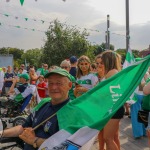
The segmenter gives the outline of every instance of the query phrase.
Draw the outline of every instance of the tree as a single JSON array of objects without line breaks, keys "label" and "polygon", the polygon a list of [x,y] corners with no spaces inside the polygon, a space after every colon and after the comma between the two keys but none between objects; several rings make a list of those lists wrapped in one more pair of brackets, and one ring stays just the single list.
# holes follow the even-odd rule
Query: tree
[{"label": "tree", "polygon": [[4,55],[12,54],[14,59],[14,66],[19,66],[19,65],[21,62],[21,57],[24,53],[24,50],[22,49],[14,48],[6,47],[8,48],[2,47],[4,48],[0,48],[0,54],[6,54]]},{"label": "tree", "polygon": [[[122,65],[124,63],[126,56],[126,49],[119,49],[115,51],[120,54],[122,58]],[[132,50],[132,52],[135,58],[140,57],[139,55],[139,51],[137,50]]]},{"label": "tree", "polygon": [[[95,45],[95,49],[94,54],[97,55],[101,53],[106,50],[106,45],[107,44],[103,43],[100,45]],[[110,46],[110,50],[114,50],[114,47],[111,43]]]},{"label": "tree", "polygon": [[37,49],[32,49],[28,50],[23,54],[21,58],[22,58],[22,63],[25,63],[25,61],[31,65],[35,65],[33,66],[38,67],[40,65],[40,61],[42,54],[42,49],[41,49],[35,48]]},{"label": "tree", "polygon": [[46,33],[47,39],[43,48],[42,62],[44,62],[50,65],[59,65],[61,61],[73,55],[77,56],[81,56],[82,55],[88,50],[90,45],[86,38],[88,35],[87,31],[85,30],[81,32],[74,27],[69,27],[62,24],[55,20],[54,23],[54,25],[50,25],[48,30]]}]

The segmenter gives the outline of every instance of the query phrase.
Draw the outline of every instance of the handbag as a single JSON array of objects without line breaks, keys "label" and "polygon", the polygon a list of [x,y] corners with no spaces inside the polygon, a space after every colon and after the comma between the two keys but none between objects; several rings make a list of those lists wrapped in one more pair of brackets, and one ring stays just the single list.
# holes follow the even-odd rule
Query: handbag
[{"label": "handbag", "polygon": [[149,112],[150,111],[140,110],[138,112],[138,121],[139,123],[143,123],[145,126],[145,128],[148,124],[148,120]]}]

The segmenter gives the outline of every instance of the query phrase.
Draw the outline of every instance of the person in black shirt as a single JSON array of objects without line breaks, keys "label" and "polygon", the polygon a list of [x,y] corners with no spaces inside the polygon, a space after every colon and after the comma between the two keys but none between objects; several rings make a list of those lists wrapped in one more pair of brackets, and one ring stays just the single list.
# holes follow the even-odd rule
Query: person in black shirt
[{"label": "person in black shirt", "polygon": [[6,95],[8,94],[8,90],[9,91],[11,86],[13,82],[14,74],[12,72],[12,67],[10,66],[7,67],[7,72],[5,74],[4,79],[4,83]]},{"label": "person in black shirt", "polygon": [[69,72],[76,80],[77,65],[77,57],[75,56],[71,56],[69,60],[70,60],[71,68]]}]

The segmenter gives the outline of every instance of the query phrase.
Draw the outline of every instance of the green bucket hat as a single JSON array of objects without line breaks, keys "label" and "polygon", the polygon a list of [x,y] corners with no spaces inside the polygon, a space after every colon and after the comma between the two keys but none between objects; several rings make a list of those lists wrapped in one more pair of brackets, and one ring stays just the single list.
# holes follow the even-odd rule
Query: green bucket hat
[{"label": "green bucket hat", "polygon": [[65,70],[60,68],[55,68],[57,69],[54,69],[45,75],[44,77],[47,78],[51,75],[54,74],[58,74],[66,77],[70,80],[71,80],[69,72]]},{"label": "green bucket hat", "polygon": [[28,74],[27,73],[19,75],[20,78],[25,78],[23,79],[29,80],[30,78]]}]

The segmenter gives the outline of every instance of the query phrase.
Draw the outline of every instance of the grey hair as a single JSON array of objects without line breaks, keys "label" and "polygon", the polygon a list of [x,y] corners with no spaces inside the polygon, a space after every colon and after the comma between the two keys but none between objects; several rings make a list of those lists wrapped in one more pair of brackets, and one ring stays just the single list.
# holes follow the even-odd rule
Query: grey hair
[{"label": "grey hair", "polygon": [[63,64],[67,64],[65,65],[69,66],[70,69],[71,65],[69,61],[65,60],[63,60],[60,65],[61,67]]}]

